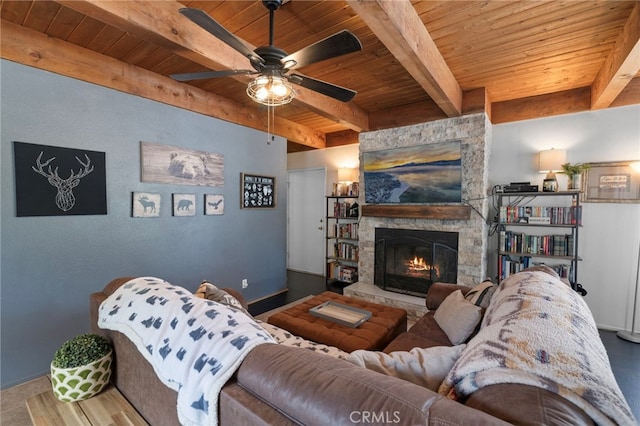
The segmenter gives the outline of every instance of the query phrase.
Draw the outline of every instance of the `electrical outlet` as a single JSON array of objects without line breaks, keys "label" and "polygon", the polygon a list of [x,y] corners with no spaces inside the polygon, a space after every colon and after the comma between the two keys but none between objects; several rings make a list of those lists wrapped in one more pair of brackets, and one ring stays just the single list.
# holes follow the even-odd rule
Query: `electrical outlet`
[{"label": "electrical outlet", "polygon": [[243,279],[242,282],[242,288],[244,289],[248,287],[248,281],[247,279]]}]

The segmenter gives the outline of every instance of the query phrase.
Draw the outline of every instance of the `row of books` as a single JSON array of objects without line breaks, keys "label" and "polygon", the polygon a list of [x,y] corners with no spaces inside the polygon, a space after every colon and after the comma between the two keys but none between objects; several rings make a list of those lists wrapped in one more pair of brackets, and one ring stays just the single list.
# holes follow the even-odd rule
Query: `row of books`
[{"label": "row of books", "polygon": [[[521,257],[515,258],[511,256],[500,256],[499,269],[498,273],[500,280],[502,280],[531,266],[542,264],[533,262],[530,257]],[[558,274],[560,278],[567,282],[573,282],[574,272],[572,264],[559,264],[557,265],[546,265],[554,270]]]},{"label": "row of books", "polygon": [[359,196],[359,182],[354,182],[350,183],[333,183],[333,195],[344,196],[351,196],[355,197]]},{"label": "row of books", "polygon": [[332,237],[346,239],[358,239],[358,223],[336,223],[333,227],[333,232]]},{"label": "row of books", "polygon": [[572,234],[560,235],[529,235],[505,230],[500,231],[499,244],[499,248],[500,252],[519,253],[560,256],[574,256],[574,238]]},{"label": "row of books", "polygon": [[358,279],[357,268],[350,266],[343,265],[339,262],[329,262],[328,265],[327,275],[329,279],[343,281],[343,282],[352,283],[356,282]]},{"label": "row of books", "polygon": [[333,257],[350,260],[351,261],[358,261],[359,257],[359,249],[358,245],[342,242],[336,242],[334,245],[334,250]]},{"label": "row of books", "polygon": [[358,217],[356,212],[354,216],[351,215],[351,207],[354,205],[350,202],[344,201],[335,201],[333,207],[333,217]]},{"label": "row of books", "polygon": [[501,224],[510,223],[523,223],[545,225],[545,224],[572,225],[582,225],[582,206],[564,207],[547,207],[525,206],[501,206],[499,210],[499,220]]}]

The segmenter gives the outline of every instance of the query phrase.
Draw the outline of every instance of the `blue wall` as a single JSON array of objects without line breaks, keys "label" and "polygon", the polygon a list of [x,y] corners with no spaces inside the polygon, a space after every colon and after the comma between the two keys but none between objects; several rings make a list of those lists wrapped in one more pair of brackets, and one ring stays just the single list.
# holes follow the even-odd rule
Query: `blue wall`
[{"label": "blue wall", "polygon": [[[61,343],[75,335],[89,331],[88,299],[91,293],[100,290],[111,279],[121,276],[157,276],[194,291],[203,279],[240,290],[242,278],[248,279],[249,287],[242,292],[249,301],[286,289],[286,141],[278,137],[268,145],[265,133],[11,62],[1,61],[1,149],[0,153],[1,201],[0,255],[1,301],[1,387],[5,388],[46,373],[53,354]],[[92,216],[16,217],[13,157],[13,141],[100,151],[106,152],[108,214]],[[140,181],[140,140],[217,153],[224,155],[224,187],[207,187],[144,183]],[[240,172],[276,176],[277,204],[275,209],[240,210]],[[145,219],[131,217],[131,191],[162,193],[161,218]],[[196,217],[171,217],[171,193],[195,193],[198,206]],[[223,216],[203,216],[203,197],[205,193],[224,194],[225,210]]]}]

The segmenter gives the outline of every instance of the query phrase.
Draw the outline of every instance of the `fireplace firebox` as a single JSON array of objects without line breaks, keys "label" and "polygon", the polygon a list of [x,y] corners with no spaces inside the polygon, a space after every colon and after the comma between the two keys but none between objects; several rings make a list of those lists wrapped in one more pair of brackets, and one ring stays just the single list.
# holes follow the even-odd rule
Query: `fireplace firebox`
[{"label": "fireplace firebox", "polygon": [[374,284],[382,289],[421,297],[425,297],[428,289],[433,282],[457,283],[458,255],[458,232],[452,232],[383,228],[375,228]]}]

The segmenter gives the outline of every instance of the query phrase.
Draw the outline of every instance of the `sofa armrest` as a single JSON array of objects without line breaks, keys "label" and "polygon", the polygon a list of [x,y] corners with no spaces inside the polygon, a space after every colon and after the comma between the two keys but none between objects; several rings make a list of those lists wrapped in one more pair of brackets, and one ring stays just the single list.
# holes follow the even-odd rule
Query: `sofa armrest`
[{"label": "sofa armrest", "polygon": [[461,290],[464,296],[471,289],[470,287],[454,284],[435,282],[429,288],[427,292],[426,299],[426,307],[430,310],[436,310],[448,295],[457,290]]}]

